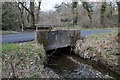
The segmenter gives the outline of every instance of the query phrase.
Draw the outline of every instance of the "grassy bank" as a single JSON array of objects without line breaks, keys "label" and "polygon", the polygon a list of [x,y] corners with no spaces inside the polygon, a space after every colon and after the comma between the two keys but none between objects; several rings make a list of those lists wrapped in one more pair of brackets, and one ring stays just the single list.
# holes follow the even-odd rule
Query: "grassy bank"
[{"label": "grassy bank", "polygon": [[120,43],[117,42],[118,39],[117,34],[118,32],[116,31],[114,32],[110,32],[106,33],[102,34],[104,33],[95,34],[85,37],[84,44],[83,41],[78,41],[76,47],[76,54],[77,54],[81,57],[86,59],[90,59],[101,62],[103,64],[108,67],[114,71],[118,73],[120,73],[120,51],[119,53],[120,46],[119,48]]},{"label": "grassy bank", "polygon": [[79,27],[74,27],[70,26],[72,27],[53,27],[53,29],[74,29],[87,30],[115,30],[113,29],[117,30],[119,28],[115,27],[117,28],[82,28],[78,26]]},{"label": "grassy bank", "polygon": [[81,28],[81,30],[117,30],[119,28]]},{"label": "grassy bank", "polygon": [[2,47],[0,48],[1,52],[2,52],[0,56],[2,59],[2,78],[16,78],[14,77],[21,78],[44,78],[48,77],[45,71],[44,72],[44,67],[43,63],[45,60],[45,52],[42,45],[39,45],[33,42],[32,43],[30,42],[26,42],[28,43],[24,43],[8,44],[2,44]]},{"label": "grassy bank", "polygon": [[11,34],[16,34],[20,32],[12,31],[6,31],[0,30],[0,35],[4,35]]}]

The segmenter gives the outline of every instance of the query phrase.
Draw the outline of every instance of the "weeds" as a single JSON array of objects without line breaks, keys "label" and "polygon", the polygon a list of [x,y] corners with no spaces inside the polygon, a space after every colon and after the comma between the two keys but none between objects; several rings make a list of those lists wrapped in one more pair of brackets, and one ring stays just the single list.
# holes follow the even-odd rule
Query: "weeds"
[{"label": "weeds", "polygon": [[33,77],[33,75],[38,77],[36,78],[40,77],[39,78],[47,76],[45,75],[47,74],[42,74],[42,73],[44,70],[43,62],[45,58],[45,53],[43,48],[42,45],[38,45],[34,43],[35,44],[31,43],[19,43],[15,44],[2,44],[2,48],[0,48],[0,49],[2,52],[2,64],[3,62],[2,69],[2,78],[28,78]]}]

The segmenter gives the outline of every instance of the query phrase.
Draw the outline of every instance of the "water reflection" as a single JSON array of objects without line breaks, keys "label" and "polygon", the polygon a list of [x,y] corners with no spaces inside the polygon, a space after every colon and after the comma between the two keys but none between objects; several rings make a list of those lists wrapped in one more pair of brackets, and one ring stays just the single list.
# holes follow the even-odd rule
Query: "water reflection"
[{"label": "water reflection", "polygon": [[93,61],[87,60],[82,59],[74,54],[60,54],[60,53],[56,55],[52,55],[51,57],[48,57],[48,67],[52,69],[56,74],[63,78],[105,78],[107,74],[108,75],[111,75],[115,77],[117,77],[115,76],[119,77],[119,75],[117,75],[112,71],[108,69],[104,66],[99,63]]}]

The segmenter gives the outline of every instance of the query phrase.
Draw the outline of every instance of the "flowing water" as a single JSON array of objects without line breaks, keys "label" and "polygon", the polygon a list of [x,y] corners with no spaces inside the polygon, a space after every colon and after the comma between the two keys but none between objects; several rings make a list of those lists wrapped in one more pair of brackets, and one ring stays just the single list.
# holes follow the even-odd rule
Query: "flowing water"
[{"label": "flowing water", "polygon": [[[120,79],[119,75],[113,71],[104,66],[98,62],[93,61],[89,60],[85,60],[74,54],[74,52],[71,52],[69,47],[67,47],[67,48],[55,50],[47,51],[47,54],[51,56],[48,56],[48,61],[47,68],[51,69],[54,74],[55,74],[60,78],[106,78],[107,76],[111,76],[116,78],[119,79]],[[54,76],[53,74],[52,76]]]}]

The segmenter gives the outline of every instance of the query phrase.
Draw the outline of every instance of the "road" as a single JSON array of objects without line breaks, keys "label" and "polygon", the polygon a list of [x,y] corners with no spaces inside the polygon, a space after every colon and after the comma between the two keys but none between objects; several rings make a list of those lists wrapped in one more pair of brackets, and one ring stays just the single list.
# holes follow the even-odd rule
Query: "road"
[{"label": "road", "polygon": [[2,41],[0,41],[0,42],[5,43],[11,43],[22,42],[33,41],[34,39],[34,32],[30,33],[22,33],[18,34],[6,35],[2,35]]},{"label": "road", "polygon": [[[16,34],[8,35],[4,35],[0,36],[0,43],[11,43],[24,42],[33,41],[35,36],[34,37],[34,32],[30,32],[32,33],[24,33]],[[112,31],[116,31],[114,30],[81,30],[81,36],[85,36],[97,33],[104,33]]]}]

